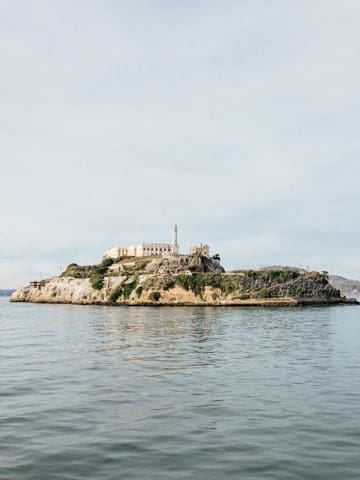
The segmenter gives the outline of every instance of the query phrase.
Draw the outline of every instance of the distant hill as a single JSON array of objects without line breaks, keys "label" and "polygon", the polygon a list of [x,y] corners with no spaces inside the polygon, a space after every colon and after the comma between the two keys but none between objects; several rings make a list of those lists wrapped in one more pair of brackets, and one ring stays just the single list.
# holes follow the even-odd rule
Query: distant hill
[{"label": "distant hill", "polygon": [[342,291],[347,296],[357,297],[360,296],[360,280],[354,280],[348,279],[344,277],[336,275],[329,275],[329,283],[335,288]]},{"label": "distant hill", "polygon": [[11,289],[7,290],[1,290],[0,288],[0,296],[9,296],[16,290]]}]

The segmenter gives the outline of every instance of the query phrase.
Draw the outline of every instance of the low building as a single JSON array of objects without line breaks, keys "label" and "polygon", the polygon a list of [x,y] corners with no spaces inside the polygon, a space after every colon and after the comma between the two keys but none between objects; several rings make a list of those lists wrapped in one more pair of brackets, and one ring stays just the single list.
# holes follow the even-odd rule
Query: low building
[{"label": "low building", "polygon": [[104,252],[103,258],[116,258],[124,256],[131,257],[163,256],[167,256],[171,255],[176,256],[179,254],[179,246],[177,243],[177,225],[175,225],[173,229],[173,243],[143,243],[136,245],[131,245],[127,247],[118,246],[110,249]]},{"label": "low building", "polygon": [[197,255],[209,257],[210,252],[210,248],[209,245],[205,244],[204,245],[200,244],[200,246],[191,246],[190,251],[190,255]]},{"label": "low building", "polygon": [[104,252],[104,258],[116,258],[124,256],[133,257],[161,256],[167,256],[172,254],[172,245],[165,243],[140,243],[142,244],[127,246],[129,247],[114,247]]}]

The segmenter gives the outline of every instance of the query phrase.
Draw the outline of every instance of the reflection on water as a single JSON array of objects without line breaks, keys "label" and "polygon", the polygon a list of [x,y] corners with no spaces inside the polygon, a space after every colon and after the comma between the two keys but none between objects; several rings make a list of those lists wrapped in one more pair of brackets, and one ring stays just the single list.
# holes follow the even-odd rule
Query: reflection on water
[{"label": "reflection on water", "polygon": [[257,309],[189,307],[183,308],[80,307],[76,306],[9,304],[1,299],[0,320],[2,331],[0,339],[1,382],[0,479],[98,478],[195,479],[241,478],[292,479],[315,478],[323,479],[358,478],[360,471],[358,456],[360,437],[358,369],[360,365],[360,327],[357,307]]}]

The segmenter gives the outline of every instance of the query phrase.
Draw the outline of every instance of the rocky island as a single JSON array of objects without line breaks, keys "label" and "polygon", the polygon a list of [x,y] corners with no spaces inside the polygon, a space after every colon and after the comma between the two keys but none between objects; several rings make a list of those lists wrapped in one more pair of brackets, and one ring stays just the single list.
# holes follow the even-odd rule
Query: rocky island
[{"label": "rocky island", "polygon": [[211,258],[200,254],[192,255],[162,256],[157,255],[141,256],[123,256],[116,258],[105,257],[101,263],[96,265],[82,266],[73,263],[58,277],[31,282],[29,286],[17,290],[12,294],[10,302],[61,303],[88,305],[161,305],[174,306],[178,305],[229,306],[297,306],[312,304],[326,304],[357,303],[346,298],[330,284],[326,272],[304,272],[294,269],[237,270],[230,272],[225,272],[216,256]]}]

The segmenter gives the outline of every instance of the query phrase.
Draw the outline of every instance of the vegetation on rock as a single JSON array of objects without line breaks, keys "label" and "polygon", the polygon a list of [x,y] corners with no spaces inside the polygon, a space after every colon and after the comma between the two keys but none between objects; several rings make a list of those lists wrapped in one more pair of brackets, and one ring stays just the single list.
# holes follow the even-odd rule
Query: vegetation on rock
[{"label": "vegetation on rock", "polygon": [[104,259],[99,265],[80,266],[75,263],[70,264],[60,277],[89,278],[92,288],[99,290],[104,288],[106,277],[111,277],[125,275],[125,278],[118,287],[108,293],[111,302],[115,302],[121,297],[125,300],[130,298],[135,289],[134,299],[140,297],[145,290],[152,296],[151,301],[159,301],[154,298],[162,291],[168,291],[177,287],[193,294],[203,300],[208,290],[213,300],[236,299],[242,300],[255,299],[267,299],[291,297],[296,298],[338,298],[341,294],[329,284],[327,272],[307,272],[291,268],[270,268],[258,270],[238,270],[228,273],[223,272],[217,261],[203,257],[190,257],[161,258],[157,257],[136,258],[122,257],[118,259]]},{"label": "vegetation on rock", "polygon": [[122,292],[125,299],[128,299],[133,291],[137,284],[136,280],[133,280],[135,281],[129,283],[123,284],[122,288]]},{"label": "vegetation on rock", "polygon": [[122,294],[122,290],[121,286],[118,286],[111,292],[110,297],[110,301],[115,303]]},{"label": "vegetation on rock", "polygon": [[153,301],[154,301],[158,302],[161,297],[161,295],[159,291],[154,291],[149,294],[149,299]]},{"label": "vegetation on rock", "polygon": [[101,273],[95,271],[95,272],[92,273],[90,277],[90,282],[91,286],[95,289],[100,290],[103,288],[104,282],[104,275]]}]

